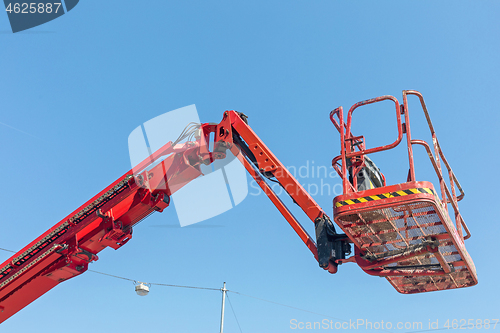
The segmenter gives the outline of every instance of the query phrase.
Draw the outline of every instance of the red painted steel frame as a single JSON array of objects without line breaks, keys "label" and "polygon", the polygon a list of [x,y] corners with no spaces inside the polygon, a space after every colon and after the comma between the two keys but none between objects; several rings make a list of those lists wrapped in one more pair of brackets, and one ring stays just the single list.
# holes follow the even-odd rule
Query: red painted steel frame
[{"label": "red painted steel frame", "polygon": [[[312,221],[326,214],[309,195],[235,111],[226,111],[220,125],[202,124],[200,137],[197,141],[173,146],[171,141],[134,168],[125,174],[3,263],[0,267],[0,324],[33,301],[63,281],[79,275],[86,271],[89,263],[98,259],[97,254],[107,247],[118,249],[131,239],[133,226],[155,211],[161,211],[169,205],[170,196],[189,182],[201,175],[200,166],[225,157],[226,149],[230,149],[269,197],[312,253],[317,259],[317,249],[314,241],[260,175],[264,172],[273,172],[277,179]],[[233,141],[233,135],[241,137],[255,156],[262,170],[257,170],[241,152],[241,148]],[[214,152],[209,152],[208,143],[211,133],[214,133]],[[167,157],[160,163],[156,162],[162,157]]]}]

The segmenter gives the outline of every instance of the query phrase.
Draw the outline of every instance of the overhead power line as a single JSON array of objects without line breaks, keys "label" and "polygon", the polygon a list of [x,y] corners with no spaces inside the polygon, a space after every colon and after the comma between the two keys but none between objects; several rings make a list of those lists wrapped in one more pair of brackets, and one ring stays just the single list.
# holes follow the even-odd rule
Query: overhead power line
[{"label": "overhead power line", "polygon": [[238,319],[235,312],[230,299],[228,294],[226,294],[226,296],[228,300],[232,311],[237,323],[240,333],[242,333],[241,327]]},{"label": "overhead power line", "polygon": [[239,292],[228,290],[228,291],[233,293],[239,295],[251,298],[281,306],[286,307],[297,310],[313,314],[334,319],[345,322],[349,322],[350,321],[344,319],[338,318],[323,314],[307,310],[292,306],[280,303],[274,301],[268,300],[253,296],[244,294]]},{"label": "overhead power line", "polygon": [[[162,286],[173,287],[184,288],[195,289],[210,290],[219,291],[222,289],[220,288],[214,288],[200,287],[194,286],[176,285],[172,284],[156,283],[147,282],[147,284],[151,285]],[[130,281],[136,283],[140,282],[137,280],[132,279],[118,276],[89,269],[87,271],[104,275],[124,280]]]}]

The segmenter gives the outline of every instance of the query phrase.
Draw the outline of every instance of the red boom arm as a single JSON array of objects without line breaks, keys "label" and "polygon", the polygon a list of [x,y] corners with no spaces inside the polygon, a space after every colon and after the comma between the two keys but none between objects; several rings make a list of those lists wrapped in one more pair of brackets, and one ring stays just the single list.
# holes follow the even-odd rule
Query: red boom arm
[{"label": "red boom arm", "polygon": [[[182,187],[202,174],[200,164],[209,164],[226,156],[227,149],[235,155],[272,201],[316,258],[318,260],[318,250],[314,241],[269,186],[264,179],[274,177],[315,224],[318,242],[324,227],[333,228],[329,218],[312,198],[263,143],[246,123],[246,116],[234,111],[226,111],[222,120],[218,125],[206,124],[200,125],[196,141],[179,144],[168,143],[135,168],[129,171],[32,242],[4,262],[0,267],[0,323],[7,319],[61,282],[81,274],[87,270],[89,263],[98,259],[97,254],[107,247],[118,249],[131,239],[133,226],[155,211],[161,211],[169,206],[170,196]],[[332,273],[336,272],[336,264],[320,254],[320,265]],[[212,152],[207,149],[211,132],[214,133],[214,148]]]}]

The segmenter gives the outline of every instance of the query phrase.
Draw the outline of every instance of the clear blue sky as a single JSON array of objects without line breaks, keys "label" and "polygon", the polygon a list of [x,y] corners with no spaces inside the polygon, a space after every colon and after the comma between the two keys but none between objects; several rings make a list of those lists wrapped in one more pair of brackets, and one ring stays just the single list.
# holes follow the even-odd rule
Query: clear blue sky
[{"label": "clear blue sky", "polygon": [[[492,319],[500,317],[497,254],[499,228],[497,182],[499,130],[498,104],[500,32],[498,1],[148,1],[81,1],[71,12],[53,21],[23,33],[11,34],[6,13],[0,15],[0,142],[2,189],[0,196],[0,247],[18,251],[130,168],[127,139],[133,129],[156,115],[195,103],[202,122],[219,122],[225,109],[235,109],[248,115],[252,127],[285,165],[298,167],[311,163],[328,166],[340,148],[337,134],[328,119],[330,109],[388,93],[400,98],[402,89],[417,89],[424,94],[442,146],[467,194],[460,209],[474,236],[465,243],[477,267],[479,284],[472,288],[415,295],[399,295],[385,279],[368,276],[354,264],[345,264],[335,276],[324,272],[268,199],[264,195],[249,196],[236,208],[192,227],[180,228],[174,209],[153,216],[136,227],[132,241],[117,251],[106,249],[91,269],[143,281],[219,288],[226,280],[228,289],[342,319],[424,323],[439,320],[440,328],[447,319]],[[220,292],[153,286],[148,297],[136,297],[132,283],[89,272],[63,283],[2,324],[0,330],[7,332],[180,332],[219,332]],[[324,317],[230,293],[231,300],[243,332],[290,332],[290,321],[321,321]],[[366,129],[371,144],[393,132],[392,109],[383,109],[375,115],[367,110],[365,121],[358,116],[359,133]],[[374,156],[391,183],[404,181],[407,170],[404,149],[398,157]],[[325,194],[314,197],[331,215],[333,196]],[[228,307],[225,332],[240,332]],[[427,166],[416,170],[419,180],[433,180]],[[427,134],[415,107],[415,133]],[[303,184],[319,184],[320,178],[300,179]],[[313,228],[303,215],[298,215],[312,234]],[[0,252],[1,262],[11,254]],[[425,154],[417,153],[425,166]],[[335,185],[339,179],[325,179]]]}]

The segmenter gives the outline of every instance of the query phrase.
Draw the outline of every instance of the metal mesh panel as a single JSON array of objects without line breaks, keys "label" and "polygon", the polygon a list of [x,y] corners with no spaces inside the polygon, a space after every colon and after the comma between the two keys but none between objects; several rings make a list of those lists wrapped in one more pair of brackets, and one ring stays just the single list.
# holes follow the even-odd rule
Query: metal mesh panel
[{"label": "metal mesh panel", "polygon": [[337,221],[354,242],[356,246],[364,251],[370,256],[378,258],[390,258],[391,251],[406,249],[414,245],[420,244],[431,237],[439,239],[439,252],[455,271],[445,275],[432,275],[416,276],[423,268],[429,272],[442,272],[442,268],[434,253],[427,253],[380,267],[386,270],[408,271],[408,276],[391,276],[387,278],[400,293],[412,293],[464,287],[475,284],[474,280],[459,252],[452,241],[452,235],[448,233],[433,203],[425,201],[419,201],[410,203],[396,203],[393,207],[360,212],[338,216]]},{"label": "metal mesh panel", "polygon": [[415,293],[441,290],[465,287],[470,286],[475,284],[470,272],[465,266],[455,268],[455,272],[446,275],[438,276],[414,276],[386,277],[401,293]]}]

